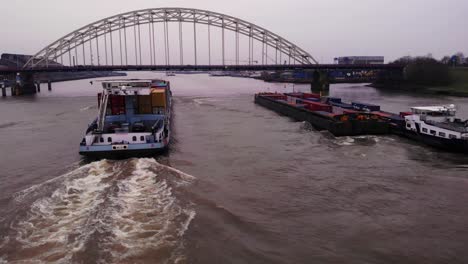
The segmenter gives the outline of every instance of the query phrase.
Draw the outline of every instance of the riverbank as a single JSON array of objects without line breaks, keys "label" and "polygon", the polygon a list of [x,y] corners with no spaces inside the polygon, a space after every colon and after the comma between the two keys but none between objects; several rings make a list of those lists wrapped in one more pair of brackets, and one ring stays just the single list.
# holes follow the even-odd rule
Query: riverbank
[{"label": "riverbank", "polygon": [[397,92],[414,93],[426,94],[441,95],[453,96],[462,97],[468,97],[468,68],[450,68],[450,76],[452,80],[452,84],[445,86],[426,86],[409,83],[401,82],[403,83],[393,84],[389,85],[384,83],[374,83],[368,86],[384,90],[389,90]]},{"label": "riverbank", "polygon": [[127,76],[127,74],[122,72],[116,72],[98,71],[96,72],[90,71],[88,72],[74,72],[44,73],[40,73],[35,76],[35,80],[42,82],[46,82],[50,80],[52,82],[57,82],[87,79],[106,77]]}]

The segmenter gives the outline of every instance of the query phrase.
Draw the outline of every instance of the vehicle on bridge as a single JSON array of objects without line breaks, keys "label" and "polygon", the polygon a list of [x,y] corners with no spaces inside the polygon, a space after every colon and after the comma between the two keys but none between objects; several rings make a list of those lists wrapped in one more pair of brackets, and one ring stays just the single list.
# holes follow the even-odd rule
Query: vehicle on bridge
[{"label": "vehicle on bridge", "polygon": [[172,95],[169,82],[161,80],[116,80],[102,82],[103,90],[98,96],[99,111],[98,116],[88,128],[79,148],[79,154],[92,158],[121,158],[137,156],[150,156],[166,150],[170,141],[170,133]]}]

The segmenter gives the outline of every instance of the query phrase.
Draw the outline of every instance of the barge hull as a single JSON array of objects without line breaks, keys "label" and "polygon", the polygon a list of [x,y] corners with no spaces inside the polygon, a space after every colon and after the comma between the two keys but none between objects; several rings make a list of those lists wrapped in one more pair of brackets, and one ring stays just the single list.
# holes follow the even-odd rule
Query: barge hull
[{"label": "barge hull", "polygon": [[410,139],[438,149],[452,152],[468,154],[468,142],[465,140],[455,139],[437,138],[433,137],[407,130],[403,127],[396,127],[392,129],[392,133],[396,135]]},{"label": "barge hull", "polygon": [[90,151],[80,152],[79,154],[84,156],[85,158],[94,160],[97,159],[125,159],[135,157],[139,158],[146,157],[152,157],[164,153],[168,151],[168,147],[167,146],[163,148],[153,149],[144,149],[124,150],[102,151]]}]

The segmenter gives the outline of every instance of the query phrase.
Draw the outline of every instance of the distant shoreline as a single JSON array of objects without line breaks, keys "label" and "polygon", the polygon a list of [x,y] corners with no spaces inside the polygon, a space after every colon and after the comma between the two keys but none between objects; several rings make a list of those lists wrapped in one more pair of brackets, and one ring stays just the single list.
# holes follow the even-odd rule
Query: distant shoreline
[{"label": "distant shoreline", "polygon": [[394,85],[380,84],[373,83],[366,86],[378,89],[384,91],[399,93],[421,94],[428,95],[454,96],[457,97],[468,97],[468,91],[456,91],[450,90],[450,86],[444,87],[428,87],[420,86],[412,84],[400,84],[397,86]]},{"label": "distant shoreline", "polygon": [[451,85],[439,86],[428,86],[410,83],[406,82],[402,82],[397,84],[377,83],[373,83],[367,86],[386,91],[392,92],[407,93],[417,94],[436,95],[448,96],[463,97],[468,97],[468,68],[454,68],[450,70],[452,81]]}]

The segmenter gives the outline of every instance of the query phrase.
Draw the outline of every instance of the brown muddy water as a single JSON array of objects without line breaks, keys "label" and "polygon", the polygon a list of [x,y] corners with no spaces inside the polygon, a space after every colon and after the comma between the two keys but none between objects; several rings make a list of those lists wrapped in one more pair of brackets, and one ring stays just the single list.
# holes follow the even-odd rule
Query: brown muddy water
[{"label": "brown muddy water", "polygon": [[[78,146],[88,123],[96,116],[98,84],[90,85],[89,80],[55,83],[51,92],[44,88],[36,97],[0,98],[0,263],[440,263],[468,263],[468,156],[444,152],[393,136],[368,136],[335,138],[328,133],[315,131],[307,124],[291,120],[254,104],[253,94],[260,91],[277,91],[308,90],[308,86],[264,83],[256,80],[224,77],[212,78],[203,74],[168,77],[157,73],[141,72],[129,75],[138,78],[162,78],[170,80],[174,96],[174,139],[167,154],[153,158],[87,162],[78,155]],[[459,98],[388,94],[365,85],[332,85],[330,93],[347,101],[354,100],[379,104],[387,111],[406,111],[410,106],[440,103],[456,103],[463,118],[468,116],[468,99]]]}]

